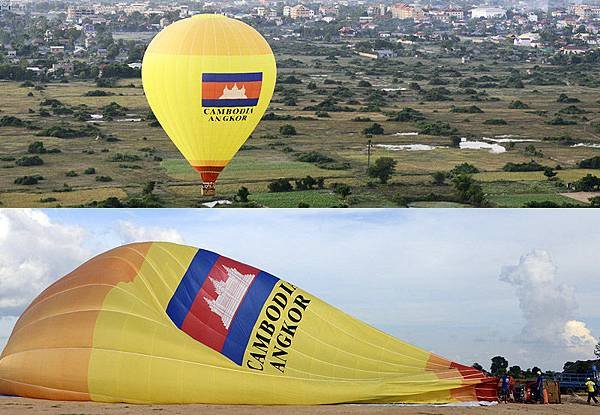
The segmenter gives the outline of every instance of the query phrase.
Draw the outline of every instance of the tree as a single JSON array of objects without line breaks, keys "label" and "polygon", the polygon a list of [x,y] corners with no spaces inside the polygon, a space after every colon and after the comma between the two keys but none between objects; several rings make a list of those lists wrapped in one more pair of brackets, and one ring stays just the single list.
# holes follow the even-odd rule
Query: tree
[{"label": "tree", "polygon": [[508,366],[508,362],[504,357],[500,356],[496,356],[491,359],[492,365],[491,363],[490,371],[493,376],[498,376],[504,374],[507,370]]},{"label": "tree", "polygon": [[452,180],[455,188],[459,195],[460,200],[464,202],[473,204],[475,206],[483,206],[486,202],[484,193],[481,186],[469,175],[465,174],[461,174],[456,176]]},{"label": "tree", "polygon": [[597,344],[596,345],[594,349],[594,355],[599,358],[600,358],[600,342]]},{"label": "tree", "polygon": [[250,194],[249,190],[244,186],[243,186],[239,188],[236,194],[236,199],[241,202],[244,203],[248,202],[248,197]]},{"label": "tree", "polygon": [[508,373],[514,378],[520,378],[523,376],[523,372],[520,366],[516,365],[509,368],[508,369]]},{"label": "tree", "polygon": [[368,172],[369,177],[378,178],[382,184],[386,184],[395,171],[395,169],[397,162],[393,158],[387,157],[379,157],[372,166],[369,167]]}]

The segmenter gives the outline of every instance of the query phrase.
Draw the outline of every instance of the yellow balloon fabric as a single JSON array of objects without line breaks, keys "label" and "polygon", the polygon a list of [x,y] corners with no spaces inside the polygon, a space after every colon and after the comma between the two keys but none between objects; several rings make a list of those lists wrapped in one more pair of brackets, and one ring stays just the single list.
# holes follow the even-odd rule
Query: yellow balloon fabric
[{"label": "yellow balloon fabric", "polygon": [[142,79],[145,94],[151,108],[164,130],[193,168],[199,172],[203,181],[203,189],[209,194],[214,192],[214,184],[219,174],[247,139],[260,121],[270,102],[276,81],[276,69],[275,58],[267,42],[255,29],[240,21],[216,14],[200,14],[171,24],[155,36],[145,52],[142,68]]},{"label": "yellow balloon fabric", "polygon": [[111,250],[92,259],[52,285],[36,298],[19,319],[0,358],[0,394],[60,400],[86,400],[106,402],[155,403],[277,404],[390,403],[438,403],[497,400],[495,380],[472,368],[455,363],[401,341],[349,316],[297,287],[266,272],[207,250],[169,243],[152,242],[131,244]]}]

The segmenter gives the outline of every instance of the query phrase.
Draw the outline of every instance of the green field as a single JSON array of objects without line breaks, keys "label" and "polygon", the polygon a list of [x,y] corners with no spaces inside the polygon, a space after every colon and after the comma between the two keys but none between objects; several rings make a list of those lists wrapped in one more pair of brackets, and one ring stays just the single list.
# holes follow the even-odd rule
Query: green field
[{"label": "green field", "polygon": [[[515,69],[521,73],[560,70],[552,67],[537,69],[530,65],[479,60],[463,65],[455,58],[398,58],[387,61],[342,56],[291,54],[289,45],[276,51],[279,64],[279,82],[268,112],[274,112],[279,120],[263,120],[246,144],[222,173],[217,186],[219,199],[232,199],[242,185],[249,189],[251,204],[272,207],[295,207],[302,203],[315,207],[345,206],[356,207],[456,207],[464,205],[448,180],[446,185],[434,186],[431,175],[436,171],[448,172],[460,163],[471,163],[481,171],[473,176],[483,187],[490,207],[520,207],[531,201],[578,204],[571,199],[558,195],[568,191],[567,185],[588,174],[600,175],[598,170],[578,169],[577,162],[600,154],[600,148],[577,146],[573,143],[599,144],[600,101],[597,88],[577,85],[530,85],[524,75],[524,88],[473,86],[470,91],[460,85],[465,78],[487,75],[501,84]],[[151,127],[147,116],[149,111],[139,79],[126,79],[113,88],[99,88],[92,82],[47,83],[43,88],[24,87],[15,82],[0,82],[0,116],[15,116],[30,126],[0,126],[0,203],[4,206],[78,206],[112,197],[125,201],[140,196],[147,181],[157,182],[154,192],[164,206],[198,206],[209,199],[200,197],[199,175],[190,168],[160,127]],[[371,160],[388,156],[397,161],[396,172],[386,186],[367,176],[367,142],[370,138],[373,144]],[[279,178],[288,178],[292,183],[307,176],[324,178],[324,189],[269,193],[267,184]],[[486,149],[464,149],[451,147],[451,135],[488,143],[510,136],[519,141],[502,153],[493,153]],[[426,123],[448,122],[453,132],[429,132],[417,121],[389,121],[389,117],[403,108],[411,108],[420,112]],[[506,172],[501,169],[507,163],[522,163],[533,160],[545,166],[562,168],[551,182],[540,172]],[[27,154],[27,148],[33,141],[42,141],[46,149],[59,149],[60,153],[39,154],[45,164],[37,166],[18,166],[16,161]],[[95,115],[112,101],[126,108],[127,115],[109,120],[83,121],[76,117],[80,111]],[[75,138],[58,138],[45,136],[39,132],[57,126],[79,129],[92,125],[98,132]],[[334,161],[326,167],[297,160],[297,154],[314,150]],[[440,101],[416,90],[433,90],[432,79],[443,85],[450,100]],[[438,147],[428,151],[391,150],[381,145],[423,144]],[[345,199],[331,192],[333,183],[346,183],[353,189]],[[362,131],[376,122],[383,126],[384,134],[367,137]],[[66,110],[61,112],[39,104],[48,99],[58,99]],[[17,178],[36,175],[44,176],[35,184],[14,184]],[[557,114],[576,123],[571,125],[551,125],[547,122]],[[320,105],[329,98],[339,107],[320,111],[306,108]],[[278,130],[285,124],[294,125],[298,135],[282,136]],[[474,105],[482,111],[474,113],[452,112],[452,106],[463,108]],[[111,96],[89,97],[84,93],[98,89],[106,90]],[[517,99],[526,103],[529,109],[510,109],[509,104]],[[571,104],[556,101],[561,92],[579,101]],[[505,120],[500,126],[485,122],[491,119]],[[286,83],[291,74],[301,83]],[[368,81],[371,87],[357,86],[360,80]],[[83,173],[90,168],[96,169],[91,175]],[[560,136],[570,136],[569,141],[559,140]],[[353,121],[357,116],[370,121]],[[141,119],[127,122],[120,118]],[[527,147],[536,147],[533,155]]]}]

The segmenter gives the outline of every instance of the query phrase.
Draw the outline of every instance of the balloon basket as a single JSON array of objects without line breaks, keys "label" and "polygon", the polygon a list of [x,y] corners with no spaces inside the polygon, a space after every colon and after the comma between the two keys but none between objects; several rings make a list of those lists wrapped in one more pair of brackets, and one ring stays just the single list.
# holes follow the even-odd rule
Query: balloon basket
[{"label": "balloon basket", "polygon": [[207,183],[203,183],[201,188],[201,192],[202,196],[215,196],[216,194],[215,182],[209,182]]}]

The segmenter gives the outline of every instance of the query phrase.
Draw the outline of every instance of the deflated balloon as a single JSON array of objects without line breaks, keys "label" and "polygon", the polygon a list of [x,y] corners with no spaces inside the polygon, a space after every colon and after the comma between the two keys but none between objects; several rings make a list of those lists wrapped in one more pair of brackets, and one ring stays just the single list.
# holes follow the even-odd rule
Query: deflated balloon
[{"label": "deflated balloon", "polygon": [[206,250],[168,243],[133,243],[96,256],[52,285],[36,298],[19,319],[0,358],[0,394],[49,399],[142,403],[292,404],[372,403],[439,403],[496,399],[496,381],[473,368],[457,364],[401,341],[355,319],[297,287],[264,271]]},{"label": "deflated balloon", "polygon": [[268,106],[273,93],[276,76],[276,66],[273,54],[266,40],[255,30],[243,22],[220,15],[200,14],[171,24],[159,33],[150,43],[145,53],[142,68],[143,87],[149,104],[162,127],[189,163],[203,177],[203,194],[214,194],[214,186],[219,174],[254,130]]}]

